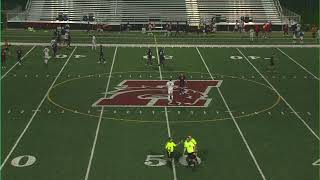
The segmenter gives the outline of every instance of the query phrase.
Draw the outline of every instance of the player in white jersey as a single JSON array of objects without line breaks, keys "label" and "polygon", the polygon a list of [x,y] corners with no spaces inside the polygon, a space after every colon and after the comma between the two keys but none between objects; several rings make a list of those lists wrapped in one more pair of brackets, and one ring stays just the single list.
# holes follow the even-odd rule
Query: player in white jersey
[{"label": "player in white jersey", "polygon": [[166,84],[166,85],[168,89],[168,99],[171,104],[173,100],[174,82],[170,79]]},{"label": "player in white jersey", "polygon": [[97,46],[96,43],[96,36],[94,34],[92,37],[92,50],[95,49],[95,51]]},{"label": "player in white jersey", "polygon": [[255,33],[253,28],[251,28],[249,32],[250,36],[250,41],[253,42],[254,40],[254,33]]},{"label": "player in white jersey", "polygon": [[47,65],[48,63],[49,57],[50,59],[49,52],[50,51],[48,47],[45,47],[43,51],[44,53],[44,64]]}]

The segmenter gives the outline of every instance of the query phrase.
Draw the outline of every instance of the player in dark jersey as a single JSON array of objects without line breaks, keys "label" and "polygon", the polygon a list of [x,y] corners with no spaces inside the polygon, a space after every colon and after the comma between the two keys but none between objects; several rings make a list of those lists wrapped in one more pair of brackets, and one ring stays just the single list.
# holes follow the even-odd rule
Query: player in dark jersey
[{"label": "player in dark jersey", "polygon": [[184,74],[182,73],[181,73],[178,78],[179,82],[180,95],[184,94],[184,92],[186,85],[186,78]]},{"label": "player in dark jersey", "polygon": [[20,46],[17,51],[17,56],[18,64],[21,65],[22,63],[22,51]]},{"label": "player in dark jersey", "polygon": [[67,38],[67,47],[70,47],[71,45],[71,37],[70,33],[68,33]]},{"label": "player in dark jersey", "polygon": [[147,53],[147,65],[152,65],[152,53],[151,48],[148,48]]},{"label": "player in dark jersey", "polygon": [[6,68],[6,52],[8,52],[4,49],[6,48],[2,48],[1,53],[1,66],[2,68]]},{"label": "player in dark jersey", "polygon": [[53,57],[55,58],[57,54],[58,48],[57,41],[56,40],[52,40],[51,43],[52,48],[53,52]]},{"label": "player in dark jersey", "polygon": [[275,54],[273,52],[271,56],[269,59],[270,59],[269,64],[270,62],[269,67],[269,69],[272,70],[274,70],[275,66],[274,68],[275,65],[274,60],[275,56],[274,58]]},{"label": "player in dark jersey", "polygon": [[164,66],[165,60],[165,56],[163,48],[160,48],[159,53],[159,58],[160,62],[159,66],[162,65]]},{"label": "player in dark jersey", "polygon": [[106,63],[106,59],[104,57],[103,47],[104,46],[100,45],[100,52],[99,59],[98,63],[102,63],[102,60],[104,65]]}]

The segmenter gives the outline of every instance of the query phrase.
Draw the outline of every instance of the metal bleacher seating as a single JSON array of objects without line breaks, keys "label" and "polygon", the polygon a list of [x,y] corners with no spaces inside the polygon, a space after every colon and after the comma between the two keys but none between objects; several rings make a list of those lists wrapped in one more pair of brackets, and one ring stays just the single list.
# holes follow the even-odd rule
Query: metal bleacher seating
[{"label": "metal bleacher seating", "polygon": [[29,21],[55,21],[57,16],[62,13],[68,15],[70,21],[82,21],[83,16],[92,13],[95,17],[97,22],[102,22],[108,24],[124,24],[128,22],[139,24],[144,24],[150,22],[159,23],[157,22],[177,21],[184,22],[188,21],[189,24],[196,25],[203,21],[205,19],[210,19],[214,16],[219,15],[227,19],[226,23],[232,24],[242,16],[251,16],[255,22],[263,23],[262,22],[270,21],[274,24],[281,24],[282,22],[281,6],[279,5],[278,0],[30,0],[30,5],[28,10],[27,19]]}]

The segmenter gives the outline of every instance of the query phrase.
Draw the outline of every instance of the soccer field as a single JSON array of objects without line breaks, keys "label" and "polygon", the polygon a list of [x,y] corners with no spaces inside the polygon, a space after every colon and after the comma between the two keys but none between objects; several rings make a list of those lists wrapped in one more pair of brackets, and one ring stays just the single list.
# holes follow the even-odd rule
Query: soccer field
[{"label": "soccer field", "polygon": [[[167,58],[165,66],[158,66],[157,52],[161,46],[155,43],[152,49],[154,57],[152,66],[146,66],[146,48],[138,44],[127,47],[114,45],[104,48],[107,64],[97,64],[99,51],[83,46],[63,48],[59,51],[59,58],[51,58],[47,68],[43,63],[43,45],[21,46],[25,55],[22,66],[17,65],[15,54],[17,46],[11,46],[6,68],[2,70],[1,82],[2,88],[2,139],[1,166],[2,178],[8,180],[163,180],[217,180],[315,180],[319,178],[319,48],[307,48],[291,46],[278,48],[274,47],[215,47],[211,48],[197,47],[164,47]],[[164,144],[170,135],[177,141],[181,140],[190,134],[198,140],[201,163],[195,170],[186,167],[183,162],[176,161],[171,165],[165,161]],[[176,104],[168,104],[165,83],[171,77],[174,81],[182,71],[188,79],[187,95],[181,96],[175,88]],[[275,53],[275,70],[269,70],[270,55]],[[178,151],[183,153],[183,148],[180,144]]]}]

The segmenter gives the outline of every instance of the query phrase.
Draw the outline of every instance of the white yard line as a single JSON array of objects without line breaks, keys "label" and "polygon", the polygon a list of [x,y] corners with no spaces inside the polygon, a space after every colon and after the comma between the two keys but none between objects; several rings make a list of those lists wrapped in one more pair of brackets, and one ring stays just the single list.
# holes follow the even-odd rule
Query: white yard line
[{"label": "white yard line", "polygon": [[299,63],[291,57],[286,53],[279,48],[277,48],[282,54],[286,56],[296,64],[299,66],[309,74],[315,78],[315,79],[319,80],[319,77],[316,76],[312,73]]},{"label": "white yard line", "polygon": [[[308,44],[284,45],[273,44],[267,45],[249,45],[251,44],[245,45],[238,45],[218,44],[213,44],[215,45],[209,44],[161,44],[161,46],[166,48],[175,47],[179,47],[194,48],[198,47],[205,48],[320,48],[320,44],[312,44],[308,45]],[[106,47],[142,47],[146,48],[147,47],[157,47],[158,45],[152,43],[150,44],[100,44]],[[30,43],[12,42],[11,45],[28,46],[32,45],[43,46],[50,46],[50,43]],[[93,45],[90,43],[74,43],[71,45],[75,46],[82,47],[90,47]]]},{"label": "white yard line", "polygon": [[295,110],[285,99],[275,88],[266,78],[251,62],[243,53],[240,49],[237,48],[238,51],[247,61],[255,70],[267,83],[274,91],[285,103],[290,109],[298,118],[307,128],[320,142],[320,138],[313,130],[305,121]]},{"label": "white yard line", "polygon": [[[168,137],[171,137],[171,133],[169,120],[168,115],[167,107],[165,107],[166,124],[167,125]],[[176,170],[175,163],[174,159],[170,162],[172,162],[172,166],[173,176],[174,180],[177,180]],[[160,63],[158,48],[156,38],[154,35],[155,43],[156,50],[158,63],[159,65]],[[161,65],[158,66],[160,75],[160,80],[163,80],[163,78],[161,70]]]},{"label": "white yard line", "polygon": [[[91,151],[91,152],[88,165],[87,168],[86,174],[85,176],[85,180],[88,180],[91,168],[93,156],[94,156],[95,149],[98,137],[99,132],[104,110],[104,105],[101,109],[99,119],[97,126],[97,127],[93,144]],[[106,89],[105,88],[104,98],[106,98],[108,93],[111,77],[114,64],[116,57],[117,50],[118,46],[117,48],[116,46],[113,58],[112,63],[110,70],[108,79]]]},{"label": "white yard line", "polygon": [[51,90],[59,77],[68,63],[74,53],[77,48],[78,47],[75,47],[67,60],[64,64],[59,73],[58,73],[56,77],[47,91],[45,95],[37,107],[29,121],[24,129],[18,138],[14,145],[11,149],[9,153],[4,160],[1,165],[0,170],[2,170],[2,169],[19,143],[22,138],[27,131],[36,115]]},{"label": "white yard line", "polygon": [[[244,135],[243,135],[242,131],[239,126],[233,115],[233,114],[228,105],[219,87],[217,87],[219,93],[230,115],[241,137],[246,146],[248,151],[258,170],[263,180],[267,180],[266,179],[263,172],[262,171],[259,164],[258,163]],[[200,57],[208,72],[212,80],[214,80],[214,79],[207,65],[198,48],[196,47],[197,50]]]},{"label": "white yard line", "polygon": [[[19,64],[19,62],[16,62],[5,74],[1,77],[1,81],[12,69],[15,69],[13,68]],[[23,60],[36,46],[37,45],[32,45],[34,46],[20,59]]]}]

